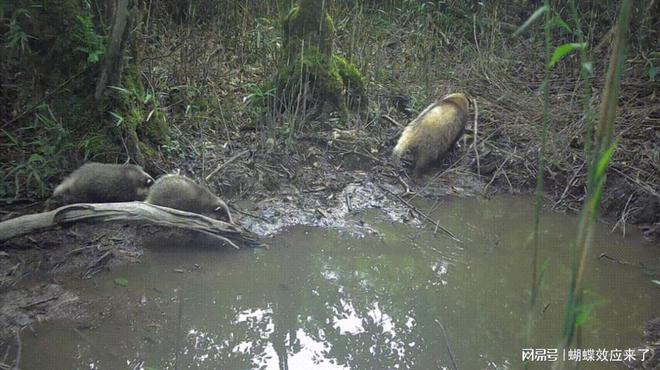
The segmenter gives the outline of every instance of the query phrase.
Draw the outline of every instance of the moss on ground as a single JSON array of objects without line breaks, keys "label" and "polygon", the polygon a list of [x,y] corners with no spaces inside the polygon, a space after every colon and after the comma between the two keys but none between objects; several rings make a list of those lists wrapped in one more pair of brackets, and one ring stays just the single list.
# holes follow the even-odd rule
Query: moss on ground
[{"label": "moss on ground", "polygon": [[365,110],[368,105],[368,98],[366,92],[366,85],[364,76],[360,72],[354,65],[350,63],[344,58],[338,55],[333,55],[333,61],[340,77],[347,95],[349,107],[354,110]]}]

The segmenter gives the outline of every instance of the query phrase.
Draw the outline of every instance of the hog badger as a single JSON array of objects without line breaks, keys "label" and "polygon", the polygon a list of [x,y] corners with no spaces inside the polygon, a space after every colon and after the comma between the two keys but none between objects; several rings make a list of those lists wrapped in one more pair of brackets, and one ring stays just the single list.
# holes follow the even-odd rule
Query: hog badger
[{"label": "hog badger", "polygon": [[417,177],[424,168],[448,152],[461,135],[466,124],[469,101],[465,94],[455,93],[446,96],[429,106],[405,128],[393,151],[393,157],[396,164],[407,150],[411,150],[414,158],[414,173]]},{"label": "hog badger", "polygon": [[199,214],[212,218],[224,221],[230,223],[234,223],[228,207],[225,202],[206,188],[196,183],[187,177],[175,174],[169,174],[160,177],[150,189],[146,202],[152,204],[176,209]]},{"label": "hog badger", "polygon": [[47,204],[47,209],[52,209],[58,206],[75,203],[101,203],[135,201],[141,201],[147,197],[150,186],[154,183],[154,179],[139,166],[128,164],[112,164],[89,162],[80,167],[72,173],[59,185],[55,189]]}]

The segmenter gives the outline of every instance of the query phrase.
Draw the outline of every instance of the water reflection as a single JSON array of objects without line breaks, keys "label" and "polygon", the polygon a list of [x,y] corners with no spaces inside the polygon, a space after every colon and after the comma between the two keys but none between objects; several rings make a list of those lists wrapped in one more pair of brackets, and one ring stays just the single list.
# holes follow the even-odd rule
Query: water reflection
[{"label": "water reflection", "polygon": [[[505,204],[464,201],[446,204],[437,216],[466,243],[460,244],[425,229],[390,223],[378,213],[362,215],[381,235],[355,238],[349,233],[305,227],[292,228],[275,238],[272,250],[221,251],[148,248],[144,264],[119,268],[90,282],[71,282],[68,287],[94,302],[90,311],[109,313],[90,330],[71,331],[71,325],[51,323],[37,329],[39,337],[26,339],[26,367],[33,369],[70,368],[93,369],[141,368],[240,369],[403,369],[452,368],[447,345],[449,341],[460,368],[499,369],[518,368],[527,301],[529,255],[521,248],[531,228],[530,208],[521,203]],[[592,264],[588,275],[592,296],[609,300],[603,310],[596,309],[582,336],[585,345],[619,349],[639,339],[638,325],[654,314],[652,305],[660,296],[639,270],[628,266]],[[559,334],[567,277],[565,260],[567,240],[574,223],[569,219],[549,216],[545,251],[542,258],[551,261],[541,301],[547,310],[540,315],[533,343],[538,346],[554,347]],[[655,261],[652,251],[610,235],[596,241],[595,255],[603,251],[629,261]],[[119,288],[111,282],[118,276],[128,278],[129,287]],[[446,337],[440,329],[439,321],[446,328]],[[178,357],[176,342],[182,343]]]},{"label": "water reflection", "polygon": [[[264,308],[243,309],[237,313],[231,323],[229,333],[222,330],[205,331],[198,328],[189,330],[186,340],[185,362],[198,367],[211,368],[223,363],[228,364],[232,363],[249,364],[249,368],[272,369],[307,369],[312,367],[330,369],[363,368],[366,359],[370,358],[369,365],[379,368],[411,368],[414,364],[412,351],[416,353],[419,339],[413,339],[416,331],[416,321],[411,313],[398,322],[382,308],[378,301],[374,301],[365,296],[359,299],[352,297],[348,290],[336,281],[325,279],[329,274],[323,274],[314,283],[316,294],[311,294],[306,304],[291,304],[300,302],[296,293],[267,296],[268,305]],[[337,300],[327,300],[330,292]]]}]

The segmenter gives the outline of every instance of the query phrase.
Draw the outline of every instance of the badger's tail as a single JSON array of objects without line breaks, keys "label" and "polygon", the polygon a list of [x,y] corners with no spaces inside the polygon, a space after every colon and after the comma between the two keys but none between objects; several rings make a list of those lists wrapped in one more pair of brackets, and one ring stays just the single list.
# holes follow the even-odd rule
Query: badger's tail
[{"label": "badger's tail", "polygon": [[423,121],[427,113],[434,109],[438,104],[438,102],[434,102],[428,106],[411,122],[407,125],[397,143],[393,151],[392,155],[395,163],[398,163],[400,159],[407,150],[414,147],[416,145],[417,137],[417,132],[419,127]]},{"label": "badger's tail", "polygon": [[392,156],[395,162],[398,163],[403,155],[407,150],[413,146],[415,139],[416,125],[408,125],[404,130],[399,139],[396,146],[393,150]]},{"label": "badger's tail", "polygon": [[61,196],[66,192],[73,186],[74,180],[72,177],[68,177],[60,184],[54,189],[53,196]]}]

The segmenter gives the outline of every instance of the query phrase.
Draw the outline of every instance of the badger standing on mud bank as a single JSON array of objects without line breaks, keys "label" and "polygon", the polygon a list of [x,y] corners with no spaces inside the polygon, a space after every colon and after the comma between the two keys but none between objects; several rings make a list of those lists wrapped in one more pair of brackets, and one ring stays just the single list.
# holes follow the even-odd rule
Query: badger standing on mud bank
[{"label": "badger standing on mud bank", "polygon": [[176,209],[199,214],[233,224],[233,220],[228,207],[225,202],[206,188],[196,183],[192,180],[184,176],[173,174],[168,174],[159,178],[151,188],[145,202],[152,204]]},{"label": "badger standing on mud bank", "polygon": [[50,210],[58,206],[75,203],[99,203],[141,201],[147,197],[150,186],[154,183],[154,179],[139,166],[128,164],[111,164],[91,162],[83,165],[72,173],[59,185],[55,189],[52,196],[47,203],[46,209]]},{"label": "badger standing on mud bank", "polygon": [[465,94],[459,93],[454,93],[445,96],[440,100],[430,105],[405,128],[392,153],[396,164],[409,148],[413,152],[414,162],[414,175],[419,176],[422,170],[448,152],[461,135],[466,125],[469,101]]}]

